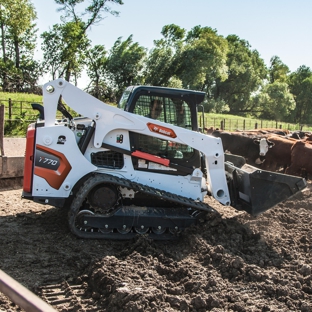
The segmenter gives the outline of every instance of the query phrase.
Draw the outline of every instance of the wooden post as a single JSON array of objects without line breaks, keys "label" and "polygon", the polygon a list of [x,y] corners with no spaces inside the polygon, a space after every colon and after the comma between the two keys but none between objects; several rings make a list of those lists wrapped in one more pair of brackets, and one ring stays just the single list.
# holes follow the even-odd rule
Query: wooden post
[{"label": "wooden post", "polygon": [[8,101],[9,105],[8,112],[9,116],[8,114],[9,119],[8,117],[9,120],[10,125],[12,121],[12,101],[10,97]]},{"label": "wooden post", "polygon": [[256,121],[255,125],[255,129],[258,129],[258,123]]},{"label": "wooden post", "polygon": [[0,148],[1,156],[4,156],[4,146],[3,142],[4,134],[4,105],[1,105],[0,108]]},{"label": "wooden post", "polygon": [[246,120],[244,118],[243,123],[243,130],[247,129],[246,128]]}]

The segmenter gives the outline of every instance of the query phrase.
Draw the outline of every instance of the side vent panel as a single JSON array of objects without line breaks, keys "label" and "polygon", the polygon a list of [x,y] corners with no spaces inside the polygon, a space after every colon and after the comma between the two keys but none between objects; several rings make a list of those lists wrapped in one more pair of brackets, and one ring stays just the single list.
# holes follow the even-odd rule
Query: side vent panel
[{"label": "side vent panel", "polygon": [[103,152],[92,153],[91,156],[91,160],[92,164],[98,167],[109,168],[116,169],[120,169],[124,167],[124,158],[122,153],[111,151],[105,151]]}]

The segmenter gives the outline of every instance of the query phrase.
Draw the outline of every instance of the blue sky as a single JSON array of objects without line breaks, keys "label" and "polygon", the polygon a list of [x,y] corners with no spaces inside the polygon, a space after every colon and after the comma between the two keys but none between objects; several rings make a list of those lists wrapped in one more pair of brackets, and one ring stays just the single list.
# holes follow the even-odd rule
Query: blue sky
[{"label": "blue sky", "polygon": [[[122,37],[124,41],[128,36],[133,35],[133,41],[148,49],[153,48],[153,40],[162,38],[161,30],[164,25],[175,24],[189,31],[195,26],[207,26],[217,30],[218,34],[225,37],[230,34],[234,34],[243,39],[248,41],[252,49],[257,50],[268,66],[272,56],[277,55],[292,71],[296,71],[302,64],[312,68],[312,0],[306,0],[220,0],[153,0],[123,0],[124,6],[113,5],[112,8],[120,12],[119,17],[108,16],[98,25],[92,27],[88,34],[93,44],[103,44],[107,50],[111,48],[117,38]],[[39,29],[39,34],[51,28],[53,24],[59,23],[61,13],[57,12],[58,7],[53,0],[32,0],[37,12],[38,18],[36,22]],[[40,58],[40,45],[35,57]]]}]

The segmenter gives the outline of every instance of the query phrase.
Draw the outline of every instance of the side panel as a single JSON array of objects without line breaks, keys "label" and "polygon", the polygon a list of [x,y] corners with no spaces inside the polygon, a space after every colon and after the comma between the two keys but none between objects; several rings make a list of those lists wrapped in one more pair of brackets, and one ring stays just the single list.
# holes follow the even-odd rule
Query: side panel
[{"label": "side panel", "polygon": [[62,125],[61,126],[45,127],[37,128],[36,139],[36,148],[34,157],[35,161],[33,181],[32,192],[32,196],[66,197],[69,196],[71,190],[80,178],[89,173],[98,169],[90,163],[82,154],[78,147],[74,133],[66,127]]}]

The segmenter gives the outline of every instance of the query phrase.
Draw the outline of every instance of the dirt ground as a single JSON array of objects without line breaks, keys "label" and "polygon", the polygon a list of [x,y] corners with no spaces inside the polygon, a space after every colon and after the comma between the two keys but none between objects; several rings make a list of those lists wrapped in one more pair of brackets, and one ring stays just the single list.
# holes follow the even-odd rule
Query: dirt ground
[{"label": "dirt ground", "polygon": [[[21,186],[0,189],[0,268],[52,306],[58,311],[103,311],[112,312],[131,311],[135,312],[208,311],[312,311],[312,185],[310,181],[307,188],[299,194],[257,217],[252,217],[243,212],[238,212],[231,208],[222,206],[207,197],[207,201],[220,212],[221,216],[207,215],[206,222],[184,232],[177,241],[151,241],[141,236],[129,241],[82,240],[72,235],[68,227],[66,210],[38,204],[21,199]],[[21,154],[24,148],[22,140],[14,142],[5,141],[6,155]],[[0,312],[9,311],[22,311],[9,298],[0,293]]]},{"label": "dirt ground", "polygon": [[[150,241],[141,236],[130,241],[85,240],[76,238],[69,232],[66,210],[45,206],[21,199],[21,188],[2,190],[0,194],[0,264],[2,270],[49,303],[58,311],[210,311],[312,311],[312,185],[310,182],[307,189],[256,218],[230,208],[210,202],[221,214],[221,218],[209,214],[205,223],[184,232],[178,241]],[[0,311],[22,311],[10,299],[0,293]]]}]

